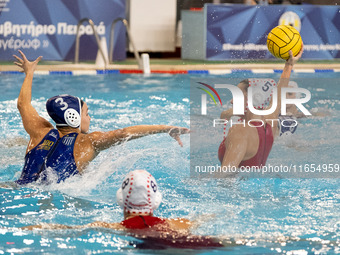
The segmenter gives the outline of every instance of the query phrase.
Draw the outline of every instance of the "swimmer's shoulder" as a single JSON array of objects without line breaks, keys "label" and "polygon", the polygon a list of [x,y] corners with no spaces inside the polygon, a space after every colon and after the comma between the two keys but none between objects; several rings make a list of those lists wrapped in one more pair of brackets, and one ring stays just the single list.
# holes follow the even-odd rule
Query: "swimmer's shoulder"
[{"label": "swimmer's shoulder", "polygon": [[190,220],[183,218],[176,218],[174,219],[164,219],[165,221],[168,225],[170,229],[175,230],[187,230],[192,227],[192,222]]},{"label": "swimmer's shoulder", "polygon": [[234,124],[234,125],[230,127],[228,132],[227,139],[228,140],[237,140],[247,138],[249,134],[250,133],[254,130],[253,129],[246,125],[245,126],[242,124]]},{"label": "swimmer's shoulder", "polygon": [[27,153],[38,145],[46,136],[50,131],[54,129],[54,127],[52,126],[47,126],[43,128],[40,128],[36,131],[34,135],[30,135],[30,139],[26,152]]},{"label": "swimmer's shoulder", "polygon": [[77,137],[74,147],[74,158],[76,162],[78,169],[81,173],[83,169],[87,166],[90,161],[94,159],[99,152],[97,152],[95,148],[92,140],[90,134],[83,134],[79,133]]},{"label": "swimmer's shoulder", "polygon": [[85,134],[80,133],[77,138],[74,149],[74,154],[76,162],[78,167],[87,165],[89,161],[93,160],[97,156],[99,152],[112,146],[113,145],[118,144],[122,141],[121,136],[121,130],[116,130],[112,131],[105,132],[97,131],[91,133]]},{"label": "swimmer's shoulder", "polygon": [[241,125],[237,125],[233,126],[229,129],[228,135],[226,139],[226,147],[232,154],[229,155],[230,158],[236,158],[235,152],[237,155],[244,153],[242,160],[246,160],[252,158],[257,153],[257,149],[259,144],[259,138],[257,128],[246,125],[245,126]]},{"label": "swimmer's shoulder", "polygon": [[99,152],[112,146],[117,145],[121,143],[127,139],[130,135],[124,128],[122,129],[118,129],[104,132],[102,131],[97,131],[87,134],[86,135],[86,139],[89,139],[85,142],[90,142],[95,150],[95,151],[99,153]]},{"label": "swimmer's shoulder", "polygon": [[91,135],[92,133],[87,134],[79,133],[77,137],[76,143],[83,145],[81,146],[88,145],[92,145],[92,140],[93,140]]},{"label": "swimmer's shoulder", "polygon": [[[87,148],[91,148],[95,150],[96,150],[98,144],[105,142],[107,139],[108,141],[108,134],[109,132],[96,131],[91,133],[83,134],[81,133],[78,135],[77,142],[78,143]],[[117,131],[118,133],[118,130]]]}]

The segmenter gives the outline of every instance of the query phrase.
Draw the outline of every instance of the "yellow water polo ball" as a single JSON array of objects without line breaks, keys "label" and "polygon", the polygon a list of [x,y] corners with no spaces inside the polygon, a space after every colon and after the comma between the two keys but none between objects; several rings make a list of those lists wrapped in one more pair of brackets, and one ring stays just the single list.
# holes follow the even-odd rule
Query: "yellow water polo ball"
[{"label": "yellow water polo ball", "polygon": [[291,50],[294,57],[300,52],[302,44],[302,40],[300,34],[294,27],[287,25],[279,25],[271,30],[267,38],[267,45],[268,49],[275,57],[280,58],[287,60],[289,57],[289,51]]}]

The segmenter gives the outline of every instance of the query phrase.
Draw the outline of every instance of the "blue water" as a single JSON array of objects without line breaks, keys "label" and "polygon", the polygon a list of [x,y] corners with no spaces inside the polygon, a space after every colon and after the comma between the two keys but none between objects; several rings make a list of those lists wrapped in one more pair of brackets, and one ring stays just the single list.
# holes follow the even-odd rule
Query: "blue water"
[{"label": "blue water", "polygon": [[[107,230],[94,230],[22,231],[21,226],[45,223],[55,223],[71,225],[82,225],[95,221],[118,222],[123,219],[121,210],[115,200],[115,194],[124,175],[133,169],[146,169],[155,176],[163,194],[163,202],[154,215],[161,217],[183,217],[200,222],[199,226],[192,230],[192,234],[216,236],[227,246],[222,248],[186,252],[205,254],[276,254],[336,254],[340,252],[340,222],[339,179],[285,179],[277,178],[234,180],[190,179],[190,135],[181,136],[185,147],[181,148],[168,134],[158,134],[131,141],[104,151],[92,162],[83,176],[75,176],[63,183],[45,187],[33,186],[14,188],[0,188],[0,254],[10,253],[85,254],[105,253],[158,254],[157,250],[142,250],[135,247],[141,240],[117,231]],[[45,101],[53,95],[68,93],[82,97],[87,102],[92,120],[90,131],[99,130],[105,131],[140,124],[164,124],[190,127],[190,77],[186,75],[153,75],[146,77],[139,75],[117,75],[80,76],[36,76],[33,85],[33,105],[42,116],[49,119],[45,109]],[[313,93],[308,108],[327,113],[325,117],[313,117],[301,121],[297,133],[292,137],[278,139],[275,143],[267,163],[300,162],[339,163],[340,93],[338,74],[293,74],[292,78]],[[16,101],[23,79],[23,75],[2,75],[0,82],[0,182],[11,182],[17,179],[21,172],[28,137],[22,126],[20,116],[16,108]],[[247,78],[247,73],[238,73],[230,76],[236,80]],[[280,74],[262,75],[253,76],[278,79]],[[179,251],[170,249],[162,252],[172,254]],[[206,75],[195,79],[207,79]]]}]

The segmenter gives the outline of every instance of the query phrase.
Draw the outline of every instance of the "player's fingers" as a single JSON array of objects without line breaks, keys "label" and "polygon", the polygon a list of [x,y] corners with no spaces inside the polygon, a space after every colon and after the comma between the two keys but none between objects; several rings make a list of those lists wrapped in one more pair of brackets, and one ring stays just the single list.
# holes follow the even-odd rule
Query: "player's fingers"
[{"label": "player's fingers", "polygon": [[13,55],[14,58],[21,63],[23,62],[23,60],[17,56],[15,55]]}]

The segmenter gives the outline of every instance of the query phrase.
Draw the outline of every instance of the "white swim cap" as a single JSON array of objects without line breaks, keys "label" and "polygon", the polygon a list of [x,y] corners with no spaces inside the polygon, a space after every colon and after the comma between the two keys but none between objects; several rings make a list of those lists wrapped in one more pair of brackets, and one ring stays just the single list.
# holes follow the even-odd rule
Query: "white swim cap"
[{"label": "white swim cap", "polygon": [[150,173],[145,170],[136,170],[129,173],[124,179],[122,183],[121,187],[117,192],[116,196],[118,204],[123,208],[125,212],[132,214],[149,214],[158,208],[162,200],[162,196],[158,189],[158,187],[155,179]]},{"label": "white swim cap", "polygon": [[273,88],[277,86],[276,85],[275,81],[272,79],[263,79],[252,78],[248,79],[249,83],[249,87],[252,87],[252,91],[253,107],[256,109],[264,109],[268,107],[269,107],[271,99],[273,92]]}]

